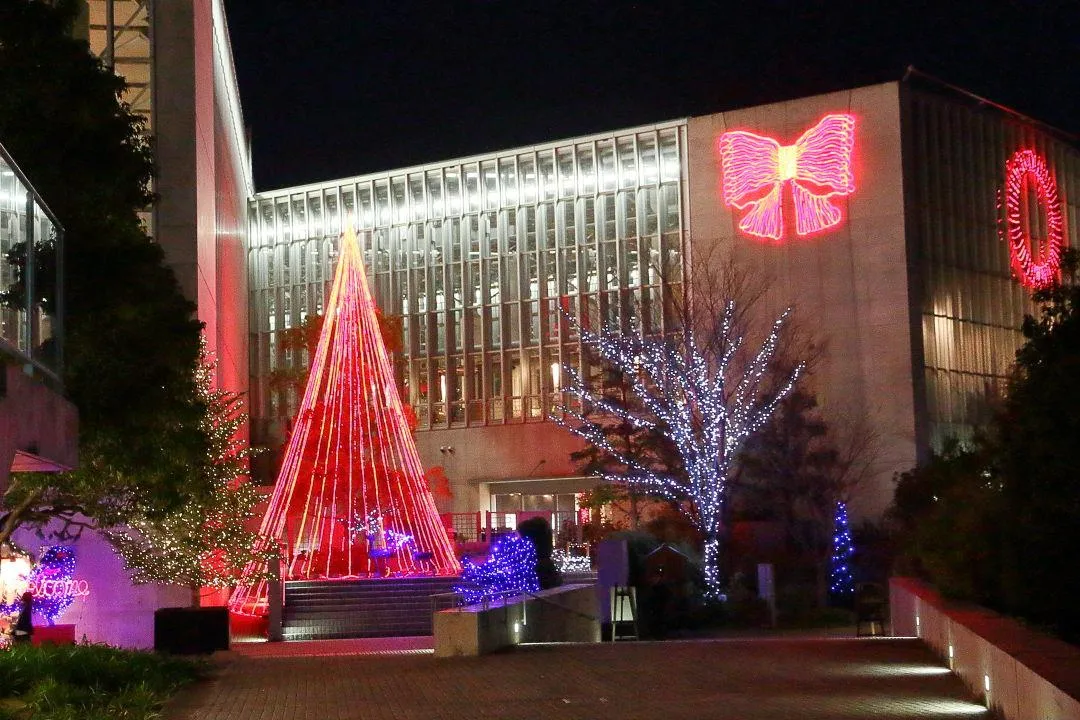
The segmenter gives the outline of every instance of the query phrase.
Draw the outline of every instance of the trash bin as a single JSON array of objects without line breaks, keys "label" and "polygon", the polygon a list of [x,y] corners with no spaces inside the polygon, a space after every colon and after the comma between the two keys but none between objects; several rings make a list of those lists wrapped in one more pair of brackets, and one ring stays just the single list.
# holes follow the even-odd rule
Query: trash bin
[{"label": "trash bin", "polygon": [[885,613],[886,602],[884,590],[881,585],[874,583],[863,583],[856,586],[855,595],[856,630],[858,636],[875,636],[884,635]]},{"label": "trash bin", "polygon": [[154,614],[154,649],[159,652],[178,654],[209,654],[217,650],[229,650],[229,613],[227,607],[214,607],[194,608],[172,607],[157,609]]}]

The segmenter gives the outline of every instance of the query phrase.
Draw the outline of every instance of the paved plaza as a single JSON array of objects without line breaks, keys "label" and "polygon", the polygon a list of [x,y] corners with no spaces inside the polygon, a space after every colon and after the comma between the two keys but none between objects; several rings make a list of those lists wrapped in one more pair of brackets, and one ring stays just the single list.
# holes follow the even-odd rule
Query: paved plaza
[{"label": "paved plaza", "polygon": [[445,720],[491,718],[506,720],[611,718],[653,720],[747,720],[893,718],[989,718],[988,713],[919,641],[907,639],[741,639],[520,647],[508,652],[479,658],[435,659],[420,641],[357,644],[354,640],[241,647],[216,659],[221,669],[214,680],[187,690],[166,709],[166,720]]}]

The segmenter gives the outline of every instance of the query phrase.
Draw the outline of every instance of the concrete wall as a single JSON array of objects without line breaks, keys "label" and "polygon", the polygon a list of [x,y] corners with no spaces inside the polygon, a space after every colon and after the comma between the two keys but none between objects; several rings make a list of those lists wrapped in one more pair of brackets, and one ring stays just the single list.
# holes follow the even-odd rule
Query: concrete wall
[{"label": "concrete wall", "polygon": [[[877,515],[891,502],[893,471],[909,469],[915,462],[915,431],[901,155],[899,85],[891,83],[689,119],[687,130],[688,178],[687,212],[690,224],[690,273],[701,272],[707,264],[736,263],[768,287],[753,316],[768,323],[787,306],[795,307],[795,322],[823,348],[822,356],[807,383],[817,394],[827,418],[846,424],[866,422],[879,433],[880,472],[851,502],[857,515]],[[853,158],[856,190],[840,202],[845,217],[838,226],[807,239],[795,236],[789,188],[784,188],[786,236],[776,243],[747,235],[737,227],[744,212],[724,205],[718,139],[727,130],[745,130],[775,138],[782,145],[792,144],[827,113],[853,113],[857,123]]]},{"label": "concrete wall", "polygon": [[[583,446],[581,441],[554,423],[546,422],[416,432],[415,436],[421,460],[425,467],[442,465],[449,479],[453,493],[452,508],[439,508],[444,511],[465,512],[490,509],[486,503],[481,504],[481,485],[492,480],[521,480],[573,476],[578,474],[570,462],[569,454]],[[442,452],[440,448],[453,448],[453,452]],[[587,482],[581,489],[591,486],[593,482]]]},{"label": "concrete wall", "polygon": [[75,624],[75,639],[129,648],[153,648],[153,613],[159,607],[188,606],[191,593],[185,588],[161,585],[133,586],[121,560],[116,556],[108,542],[96,533],[87,530],[75,543],[43,540],[30,530],[19,530],[13,538],[16,544],[36,558],[42,545],[62,544],[75,546],[76,556],[75,579],[88,581],[89,596],[75,598],[73,604],[56,622],[62,624]]},{"label": "concrete wall", "polygon": [[593,585],[584,584],[564,586],[541,591],[532,596],[522,596],[489,605],[474,605],[440,611],[434,614],[434,633],[435,653],[436,657],[471,656],[486,654],[522,643],[537,642],[600,642],[600,628]]},{"label": "concrete wall", "polygon": [[890,582],[890,613],[893,635],[920,637],[962,681],[1004,720],[1080,720],[1080,649],[1025,627],[1016,621],[978,607],[945,601],[927,585],[909,578],[893,578]]},{"label": "concrete wall", "polygon": [[246,391],[248,383],[247,352],[247,280],[244,258],[246,250],[246,197],[252,192],[247,149],[233,73],[232,58],[220,0],[160,0],[155,6],[155,154],[158,174],[156,188],[160,196],[155,215],[155,239],[161,245],[186,297],[196,301],[210,350],[218,356],[218,385],[234,391]]},{"label": "concrete wall", "polygon": [[75,468],[78,463],[78,414],[76,408],[58,393],[24,372],[21,366],[0,364],[0,373],[4,373],[0,403],[0,493],[6,490],[11,470],[57,470]]}]

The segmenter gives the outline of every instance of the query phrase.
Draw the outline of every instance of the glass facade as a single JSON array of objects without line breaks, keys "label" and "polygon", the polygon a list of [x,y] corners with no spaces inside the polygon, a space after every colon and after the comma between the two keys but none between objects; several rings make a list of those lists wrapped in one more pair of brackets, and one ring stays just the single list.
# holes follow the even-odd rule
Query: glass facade
[{"label": "glass facade", "polygon": [[560,401],[560,368],[567,365],[586,371],[579,338],[563,314],[578,317],[587,328],[609,323],[653,333],[668,330],[668,300],[681,293],[685,236],[683,207],[685,124],[671,123],[257,195],[249,205],[249,274],[253,418],[285,420],[296,410],[295,392],[270,388],[270,374],[306,363],[303,350],[283,350],[279,334],[322,312],[342,224],[354,222],[364,244],[365,261],[377,302],[386,315],[401,317],[403,338],[399,381],[422,429],[542,421]]},{"label": "glass facade", "polygon": [[153,133],[153,92],[152,79],[153,59],[150,20],[150,0],[87,0],[87,39],[93,52],[126,83],[122,99],[133,111],[145,119],[147,133]]},{"label": "glass facade", "polygon": [[[98,56],[106,67],[110,67],[126,83],[120,99],[143,119],[145,136],[150,137],[155,133],[154,51],[151,0],[86,0],[85,35],[92,52]],[[151,234],[156,230],[152,209],[146,209],[139,215]]]},{"label": "glass facade", "polygon": [[[32,366],[54,380],[58,379],[62,358],[62,337],[56,317],[62,317],[62,299],[61,292],[62,262],[57,262],[55,281],[48,287],[35,287],[32,280],[40,276],[34,271],[41,260],[42,249],[57,243],[57,259],[62,259],[62,234],[58,224],[4,148],[0,145],[0,293],[4,294],[4,302],[0,303],[0,351]],[[20,246],[30,248],[24,273],[8,258],[9,252]],[[18,283],[23,277],[31,280],[20,287]]]},{"label": "glass facade", "polygon": [[[1016,150],[1033,149],[1044,158],[1056,180],[1065,218],[1080,218],[1080,153],[1028,122],[987,108],[977,109],[912,89],[905,104],[905,180],[909,251],[911,259],[913,311],[922,323],[912,339],[922,344],[921,362],[916,358],[916,404],[923,395],[925,420],[917,423],[926,437],[920,438],[923,449],[939,449],[947,437],[965,438],[986,419],[987,399],[1003,392],[1008,371],[1023,340],[1020,330],[1024,314],[1034,311],[1029,292],[1011,275],[1009,246],[998,234],[1003,215],[997,204],[1004,184],[1006,163]],[[1076,223],[1066,222],[1066,244],[1075,248],[1080,238]],[[1035,211],[1027,213],[1036,236],[1045,214]]]}]

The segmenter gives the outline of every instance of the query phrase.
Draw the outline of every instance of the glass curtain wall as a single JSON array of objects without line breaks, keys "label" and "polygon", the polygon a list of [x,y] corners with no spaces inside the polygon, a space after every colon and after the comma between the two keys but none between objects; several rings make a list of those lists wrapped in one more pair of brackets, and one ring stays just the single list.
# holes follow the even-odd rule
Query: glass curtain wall
[{"label": "glass curtain wall", "polygon": [[[1035,310],[1028,291],[1011,275],[1009,246],[998,236],[1002,213],[998,201],[1004,184],[1006,163],[1015,151],[1031,148],[1043,156],[1056,179],[1066,221],[1066,244],[1075,248],[1080,237],[1074,218],[1080,218],[1080,152],[1026,124],[991,111],[978,112],[930,94],[912,92],[906,110],[906,141],[915,161],[908,164],[909,241],[920,286],[916,308],[921,315],[926,414],[927,437],[921,440],[938,451],[946,438],[969,439],[973,429],[987,420],[988,399],[1002,393],[1017,349],[1023,340],[1020,330],[1024,315]],[[1030,213],[1037,224],[1040,212]]]},{"label": "glass curtain wall", "polygon": [[405,399],[416,413],[419,428],[543,421],[561,401],[561,367],[568,365],[587,373],[578,336],[564,314],[576,317],[588,328],[608,324],[655,334],[668,330],[667,299],[681,292],[683,272],[682,167],[685,125],[673,123],[306,187],[258,194],[249,207],[253,400],[257,417],[285,420],[296,411],[295,391],[272,389],[266,379],[275,371],[306,365],[305,351],[282,350],[280,332],[301,325],[308,316],[321,313],[335,265],[337,240],[344,223],[353,222],[360,234],[376,300],[384,314],[401,317],[403,353],[398,368]]},{"label": "glass curtain wall", "polygon": [[[62,233],[59,225],[4,148],[0,145],[0,298],[0,352],[17,358],[53,381],[58,382],[62,359],[62,334],[58,318],[62,318]],[[35,286],[34,281],[41,278],[35,269],[41,262],[41,253],[55,243],[57,247],[55,276],[47,286]],[[9,259],[9,253],[20,247],[29,249],[24,266],[20,267]]]}]

